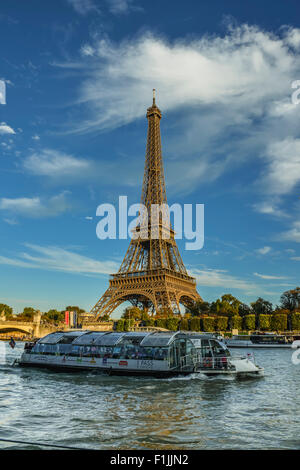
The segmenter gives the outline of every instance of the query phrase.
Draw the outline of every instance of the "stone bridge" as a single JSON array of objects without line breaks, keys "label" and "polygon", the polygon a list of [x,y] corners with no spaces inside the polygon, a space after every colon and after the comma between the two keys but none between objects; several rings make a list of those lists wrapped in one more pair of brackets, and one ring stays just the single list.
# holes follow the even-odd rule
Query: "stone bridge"
[{"label": "stone bridge", "polygon": [[[40,311],[35,314],[32,322],[19,321],[15,320],[7,320],[4,312],[0,316],[0,333],[11,333],[13,337],[13,332],[20,332],[33,337],[38,338],[42,337],[48,334],[58,330],[69,330],[69,326],[57,326],[41,323],[41,315]],[[102,331],[113,330],[113,322],[83,322],[82,328],[91,330]]]},{"label": "stone bridge", "polygon": [[7,333],[20,332],[33,337],[41,337],[52,332],[57,330],[58,327],[50,325],[41,325],[41,313],[39,312],[36,313],[33,318],[33,321],[29,322],[14,320],[6,320],[6,315],[5,317],[4,311],[0,316],[0,333]]}]

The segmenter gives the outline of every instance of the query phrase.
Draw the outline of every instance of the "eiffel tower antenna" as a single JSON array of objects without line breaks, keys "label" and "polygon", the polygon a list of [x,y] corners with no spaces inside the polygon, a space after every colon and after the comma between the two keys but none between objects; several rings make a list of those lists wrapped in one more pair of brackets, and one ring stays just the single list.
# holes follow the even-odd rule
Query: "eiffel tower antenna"
[{"label": "eiffel tower antenna", "polygon": [[[197,300],[202,300],[196,289],[196,282],[194,278],[188,275],[182,260],[174,237],[175,233],[170,225],[169,218],[165,208],[167,200],[161,147],[160,124],[162,114],[155,101],[155,89],[153,89],[153,105],[147,109],[148,129],[144,175],[141,202],[148,211],[140,212],[140,222],[136,228],[136,236],[132,238],[118,273],[112,274],[109,283],[109,287],[91,311],[98,320],[104,315],[110,315],[116,307],[125,301],[129,301],[134,305],[140,305],[157,313],[164,308],[175,313],[180,313],[179,307],[180,303],[186,306]],[[154,204],[163,208],[158,214],[153,215],[152,208]]]}]

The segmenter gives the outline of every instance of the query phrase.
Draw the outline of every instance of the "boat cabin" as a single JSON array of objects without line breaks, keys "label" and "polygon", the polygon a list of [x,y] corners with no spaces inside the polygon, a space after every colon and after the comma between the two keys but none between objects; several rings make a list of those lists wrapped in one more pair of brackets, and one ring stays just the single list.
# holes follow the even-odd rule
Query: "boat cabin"
[{"label": "boat cabin", "polygon": [[145,372],[155,372],[159,373],[192,371],[194,364],[195,349],[193,343],[185,333],[179,332],[102,332],[78,330],[80,331],[58,332],[52,333],[39,340],[31,347],[27,346],[21,359],[21,365],[41,365],[50,367],[77,368],[89,368],[93,367],[114,372],[140,373]]}]

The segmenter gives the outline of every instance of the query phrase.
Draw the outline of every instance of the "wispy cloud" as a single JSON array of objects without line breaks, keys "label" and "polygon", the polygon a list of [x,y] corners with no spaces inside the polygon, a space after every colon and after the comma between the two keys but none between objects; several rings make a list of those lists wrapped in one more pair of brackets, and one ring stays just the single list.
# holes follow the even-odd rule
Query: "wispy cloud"
[{"label": "wispy cloud", "polygon": [[110,11],[111,11],[111,13],[119,15],[120,14],[125,14],[132,10],[133,11],[143,11],[142,7],[139,6],[135,4],[133,0],[106,0],[107,3]]},{"label": "wispy cloud", "polygon": [[288,137],[283,140],[270,143],[266,150],[268,165],[261,178],[261,184],[263,182],[264,190],[271,194],[280,195],[290,193],[300,181],[300,139]]},{"label": "wispy cloud", "polygon": [[44,149],[39,152],[32,153],[31,155],[24,160],[24,168],[33,174],[38,175],[54,177],[63,177],[73,175],[77,173],[81,173],[85,170],[89,168],[89,161],[75,157],[53,149]]},{"label": "wispy cloud", "polygon": [[271,251],[271,247],[267,246],[265,246],[261,248],[256,250],[257,253],[261,255],[265,255],[269,253]]},{"label": "wispy cloud", "polygon": [[271,200],[268,199],[264,201],[262,201],[253,205],[253,209],[257,212],[262,214],[269,215],[275,217],[284,218],[289,217],[289,214],[278,206],[278,202],[279,202],[278,198],[274,197],[273,196]]},{"label": "wispy cloud", "polygon": [[59,215],[67,211],[72,206],[67,199],[68,191],[64,191],[59,194],[49,198],[41,198],[38,196],[30,198],[26,197],[14,198],[0,198],[0,209],[6,213],[14,214],[14,215],[32,218],[36,218],[51,217]]},{"label": "wispy cloud", "polygon": [[100,12],[99,8],[93,0],[67,0],[69,4],[73,7],[76,12],[81,15],[86,15],[89,13],[93,12],[100,13]]},{"label": "wispy cloud", "polygon": [[269,280],[279,280],[288,279],[288,277],[284,276],[277,276],[271,275],[261,274],[254,272],[253,274],[258,277],[262,279]]},{"label": "wispy cloud", "polygon": [[[145,97],[150,95],[153,87],[158,90],[158,103],[163,111],[176,118],[172,139],[168,147],[175,173],[179,169],[183,154],[188,161],[181,183],[186,189],[193,190],[198,182],[215,181],[229,168],[254,158],[260,158],[260,164],[266,165],[262,175],[269,184],[259,186],[259,191],[281,196],[294,190],[298,180],[297,138],[300,107],[290,105],[291,83],[300,72],[300,30],[296,28],[284,28],[277,35],[253,26],[230,26],[225,37],[207,35],[198,39],[183,39],[171,42],[149,33],[133,39],[115,43],[105,40],[96,41],[88,47],[82,48],[83,62],[60,64],[60,67],[79,68],[83,76],[76,103],[82,106],[82,121],[74,124],[66,132],[98,132],[127,124],[145,115]],[[264,207],[259,208],[264,213],[274,213],[276,208]],[[286,149],[289,156],[281,158]],[[270,144],[276,134],[276,143]],[[290,141],[285,137],[290,134]],[[88,66],[83,63],[88,60]]]},{"label": "wispy cloud", "polygon": [[194,268],[190,270],[190,274],[195,277],[200,286],[217,287],[221,287],[226,288],[243,290],[248,292],[250,291],[254,291],[257,289],[257,285],[255,283],[245,280],[237,278],[229,274],[226,270],[212,269],[196,269]]},{"label": "wispy cloud", "polygon": [[277,236],[277,239],[280,241],[290,241],[298,243],[300,243],[300,221],[295,221],[290,229],[281,233]]},{"label": "wispy cloud", "polygon": [[0,264],[20,267],[24,268],[39,269],[72,273],[79,274],[109,274],[118,270],[119,266],[115,261],[99,261],[60,247],[54,246],[42,246],[34,244],[24,244],[29,251],[21,253],[16,257],[12,258],[0,256]]},{"label": "wispy cloud", "polygon": [[0,124],[0,135],[9,134],[15,134],[15,132],[13,128],[8,125],[4,122],[3,122],[1,123]]}]

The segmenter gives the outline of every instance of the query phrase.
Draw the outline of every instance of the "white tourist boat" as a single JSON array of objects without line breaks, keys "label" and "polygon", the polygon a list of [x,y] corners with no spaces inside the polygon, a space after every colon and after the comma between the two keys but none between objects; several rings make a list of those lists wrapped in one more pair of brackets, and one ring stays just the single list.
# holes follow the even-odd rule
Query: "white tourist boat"
[{"label": "white tourist boat", "polygon": [[209,375],[227,374],[241,376],[255,376],[263,374],[263,369],[248,358],[233,358],[224,344],[208,335],[202,335],[194,333],[182,332],[102,332],[83,330],[72,330],[74,331],[52,333],[40,339],[34,343],[26,343],[21,357],[17,364],[24,367],[41,367],[67,371],[88,370],[100,371],[108,374],[127,375],[149,375],[159,377],[164,377],[197,373],[203,373]]},{"label": "white tourist boat", "polygon": [[267,333],[263,334],[243,335],[235,335],[230,339],[225,339],[224,342],[228,348],[287,348],[291,348],[293,340],[292,338],[284,335],[279,335],[271,333]]}]

